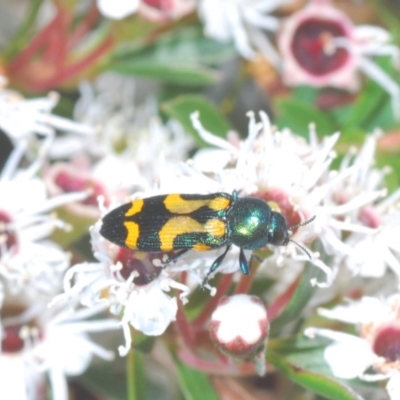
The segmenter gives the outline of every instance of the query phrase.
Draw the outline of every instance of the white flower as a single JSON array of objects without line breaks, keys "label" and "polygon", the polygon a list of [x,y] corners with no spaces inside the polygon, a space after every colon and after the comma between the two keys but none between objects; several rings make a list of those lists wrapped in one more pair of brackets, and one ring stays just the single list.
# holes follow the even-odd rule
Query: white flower
[{"label": "white flower", "polygon": [[200,17],[204,21],[205,27],[205,34],[217,40],[223,42],[228,42],[233,40],[238,52],[244,57],[248,59],[254,58],[256,53],[255,47],[261,50],[268,59],[276,66],[280,63],[277,53],[261,30],[277,31],[279,24],[279,19],[268,14],[289,1],[282,0],[223,0],[219,1],[209,0],[200,0],[198,8]]},{"label": "white flower", "polygon": [[[374,168],[376,146],[378,135],[374,134],[367,137],[364,144],[354,158],[351,151],[342,161],[342,170],[346,170],[351,163],[355,168],[355,172],[344,182],[336,187],[334,193],[337,202],[342,204],[339,208],[357,202],[361,205],[348,214],[348,218],[360,224],[359,229],[348,229],[353,232],[345,239],[345,245],[351,249],[344,261],[345,265],[355,274],[366,277],[382,277],[389,266],[400,278],[400,263],[397,256],[400,252],[400,246],[395,237],[400,234],[400,213],[398,209],[400,194],[400,189],[387,197],[384,180],[387,170]],[[344,219],[343,223],[348,222]]]},{"label": "white flower", "polygon": [[[110,361],[113,357],[113,353],[106,350],[92,341],[89,337],[89,333],[100,332],[117,329],[117,321],[110,319],[86,320],[98,313],[102,309],[82,310],[72,313],[69,307],[60,306],[56,308],[49,309],[46,303],[34,298],[34,304],[25,308],[23,312],[16,314],[12,304],[8,304],[14,315],[2,318],[3,331],[2,346],[2,352],[0,356],[0,369],[7,378],[8,384],[1,385],[0,394],[1,398],[9,398],[10,392],[4,392],[10,389],[10,385],[16,384],[19,386],[13,388],[12,393],[16,395],[16,389],[20,392],[21,399],[35,399],[40,398],[39,394],[46,390],[45,374],[47,374],[52,390],[52,397],[56,400],[64,400],[68,398],[67,376],[81,375],[87,368],[94,355]],[[24,301],[31,304],[33,299],[24,295]],[[23,301],[19,297],[18,302],[19,307],[23,306]],[[2,310],[7,309],[7,303]]]},{"label": "white flower", "polygon": [[[381,300],[373,297],[366,297],[345,306],[338,306],[332,309],[319,309],[319,314],[325,317],[353,324],[359,328],[360,336],[352,335],[327,329],[313,328],[307,328],[305,334],[310,337],[317,335],[332,339],[333,343],[325,349],[324,356],[336,377],[347,379],[359,378],[368,381],[382,380],[389,379],[386,387],[391,399],[397,400],[400,389],[400,363],[398,350],[400,334],[400,298],[397,294]],[[367,374],[366,370],[372,367],[376,373]]]},{"label": "white flower", "polygon": [[[254,114],[250,112],[249,132],[246,140],[240,141],[232,135],[228,141],[216,137],[202,127],[197,114],[192,114],[192,121],[200,136],[206,141],[220,148],[219,150],[205,149],[195,155],[193,159],[193,168],[201,168],[206,165],[217,165],[221,167],[213,173],[220,183],[217,190],[230,192],[235,189],[267,201],[285,216],[288,227],[294,226],[315,216],[315,220],[310,224],[295,231],[292,240],[302,243],[317,236],[329,254],[344,255],[340,229],[337,229],[337,205],[326,203],[327,197],[334,189],[337,182],[344,181],[355,169],[350,167],[339,174],[330,174],[329,167],[333,157],[333,148],[338,138],[338,133],[326,138],[322,143],[318,142],[314,131],[310,129],[310,143],[288,131],[275,131],[270,125],[267,114],[260,112],[261,123],[256,122]],[[317,257],[313,257],[312,262],[326,273],[328,277],[326,284],[330,285],[335,273]],[[293,257],[303,262],[309,259],[306,253],[290,243],[288,249]],[[278,247],[272,249],[277,256],[283,256],[283,249]],[[360,206],[357,201],[353,205],[349,204],[349,211]],[[351,229],[352,225],[346,225],[346,229]],[[220,160],[225,160],[226,164],[222,164]],[[333,268],[338,267],[334,263]]]},{"label": "white flower", "polygon": [[380,277],[384,275],[388,267],[400,278],[400,264],[399,259],[400,249],[400,245],[396,239],[400,233],[400,211],[396,209],[400,192],[398,191],[387,198],[377,203],[372,207],[364,209],[361,214],[365,222],[367,214],[377,222],[373,229],[376,231],[368,235],[364,235],[353,233],[345,242],[354,249],[346,260],[346,265],[353,271],[361,276],[370,277]]},{"label": "white flower", "polygon": [[193,141],[180,125],[174,121],[163,124],[157,115],[157,108],[154,90],[144,87],[138,81],[115,74],[107,73],[100,76],[92,85],[84,82],[81,86],[81,96],[77,103],[75,110],[75,118],[83,123],[97,127],[98,134],[92,136],[70,135],[56,140],[51,149],[51,155],[55,158],[77,157],[77,155],[89,156],[96,161],[90,168],[97,179],[102,181],[105,186],[111,188],[147,189],[158,179],[161,170],[165,167],[163,163],[177,162],[184,160],[193,145]]},{"label": "white flower", "polygon": [[56,227],[66,229],[67,225],[48,212],[71,201],[83,200],[88,194],[84,192],[69,194],[48,198],[44,182],[37,176],[44,159],[43,148],[38,159],[25,169],[17,169],[26,148],[26,141],[19,142],[7,161],[0,175],[0,273],[5,279],[11,291],[20,291],[29,281],[28,290],[33,290],[54,293],[59,287],[61,275],[69,265],[69,256],[54,243],[47,239]]},{"label": "white flower", "polygon": [[57,129],[68,132],[74,132],[83,135],[88,135],[93,134],[93,129],[86,125],[77,123],[61,117],[51,114],[51,110],[54,108],[58,101],[59,96],[53,92],[44,98],[29,99],[25,99],[17,92],[0,87],[0,128],[14,141],[21,138],[28,138],[36,133],[46,136],[53,135]]},{"label": "white flower", "polygon": [[[106,241],[98,234],[99,224],[91,228],[92,243],[98,263],[88,263],[78,264],[70,268],[65,276],[64,283],[65,294],[59,296],[53,301],[56,303],[64,299],[79,299],[80,303],[89,308],[98,307],[99,304],[107,307],[116,315],[122,315],[121,322],[125,338],[125,345],[119,347],[120,354],[125,355],[129,352],[132,340],[130,326],[148,335],[157,336],[162,334],[176,317],[177,307],[177,299],[165,294],[172,288],[181,290],[180,299],[185,302],[189,291],[188,287],[175,281],[170,278],[168,268],[162,269],[154,265],[154,258],[145,256],[141,259],[138,253],[124,249],[120,249]],[[104,297],[104,290],[108,291],[108,295]],[[74,284],[70,285],[73,279]]]}]

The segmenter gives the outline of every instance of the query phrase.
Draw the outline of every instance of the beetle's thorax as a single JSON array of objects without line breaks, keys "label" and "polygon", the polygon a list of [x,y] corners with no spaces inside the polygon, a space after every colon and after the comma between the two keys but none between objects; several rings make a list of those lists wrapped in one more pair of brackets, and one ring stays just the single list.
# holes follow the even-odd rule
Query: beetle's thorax
[{"label": "beetle's thorax", "polygon": [[269,231],[268,227],[269,227],[271,216],[271,210],[268,204],[264,201],[260,199],[246,197],[248,198],[238,198],[232,205],[227,214],[227,222],[231,240],[233,244],[245,249],[254,249],[262,247],[268,243]]}]

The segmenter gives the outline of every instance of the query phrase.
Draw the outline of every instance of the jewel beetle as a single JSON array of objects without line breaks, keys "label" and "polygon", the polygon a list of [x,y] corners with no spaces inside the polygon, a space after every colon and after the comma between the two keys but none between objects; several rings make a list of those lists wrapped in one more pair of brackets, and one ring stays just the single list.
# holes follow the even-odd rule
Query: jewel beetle
[{"label": "jewel beetle", "polygon": [[281,213],[272,211],[269,205],[262,199],[250,197],[239,197],[236,190],[231,194],[221,192],[210,194],[174,194],[160,195],[143,199],[134,200],[112,210],[103,217],[100,234],[111,242],[119,246],[144,252],[177,251],[177,253],[167,259],[166,264],[176,259],[180,256],[190,250],[205,251],[226,246],[225,251],[214,260],[203,283],[207,282],[208,276],[219,267],[232,245],[240,247],[239,260],[240,270],[247,276],[251,270],[243,250],[254,250],[268,245],[285,246],[291,241],[303,249],[310,258],[309,253],[302,246],[290,239],[289,231],[300,226],[310,223],[315,217],[305,222],[291,227],[287,227],[285,218]]}]

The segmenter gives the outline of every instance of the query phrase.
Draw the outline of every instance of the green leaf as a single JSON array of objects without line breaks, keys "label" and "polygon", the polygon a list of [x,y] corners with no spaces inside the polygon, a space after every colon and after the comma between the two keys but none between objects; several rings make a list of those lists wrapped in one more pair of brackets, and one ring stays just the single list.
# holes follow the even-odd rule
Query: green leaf
[{"label": "green leaf", "polygon": [[208,376],[202,372],[198,371],[187,366],[177,360],[176,365],[178,369],[178,379],[183,395],[186,400],[218,400],[219,397],[211,383]]},{"label": "green leaf", "polygon": [[131,349],[127,357],[127,374],[128,396],[128,400],[142,400],[147,398],[146,387],[146,382],[145,369],[143,360],[143,356],[137,351]]},{"label": "green leaf", "polygon": [[[386,91],[377,83],[370,79],[365,83],[356,100],[349,109],[348,117],[343,123],[343,127],[362,127],[365,131],[370,131],[378,127],[384,129],[388,129],[396,125],[396,121],[394,120],[392,99]],[[397,73],[394,69],[390,57],[381,57],[375,61],[378,67],[395,82],[398,81]]]},{"label": "green leaf", "polygon": [[233,49],[211,39],[204,37],[201,27],[181,27],[161,36],[156,42],[146,46],[136,45],[130,49],[120,50],[107,67],[110,70],[129,75],[135,75],[160,80],[164,82],[194,87],[209,85],[215,82],[219,77],[217,70],[208,67],[217,66],[234,56]]},{"label": "green leaf", "polygon": [[297,337],[271,339],[268,344],[268,350],[280,357],[284,357],[286,361],[304,369],[322,374],[327,376],[333,378],[331,369],[324,358],[324,353],[325,349],[332,341],[326,338],[317,337],[312,339],[302,336],[295,336]]},{"label": "green leaf", "polygon": [[387,130],[394,128],[398,126],[398,121],[395,120],[392,100],[388,94],[384,93],[382,100],[379,106],[373,114],[365,121],[364,128],[367,132],[371,132],[376,129]]},{"label": "green leaf", "polygon": [[113,361],[111,364],[103,365],[103,368],[90,368],[82,375],[79,378],[84,384],[101,397],[110,398],[116,400],[127,400],[126,373],[122,367],[117,366],[117,362]]},{"label": "green leaf", "polygon": [[347,119],[343,123],[343,127],[361,126],[365,123],[370,116],[374,114],[379,106],[383,99],[384,94],[377,86],[373,81],[369,81],[364,88],[358,97],[356,101],[350,109]]},{"label": "green leaf", "polygon": [[320,91],[319,89],[309,86],[303,85],[302,85],[295,87],[292,91],[293,99],[303,102],[311,103],[312,104],[316,99],[317,98]]},{"label": "green leaf", "polygon": [[324,348],[333,341],[324,337],[317,336],[311,339],[305,336],[292,336],[294,337],[277,338],[273,338],[268,340],[268,349],[275,353],[279,353],[281,355],[286,355],[290,354],[294,352],[303,351],[307,351],[317,349]]},{"label": "green leaf", "polygon": [[335,132],[337,129],[335,122],[329,114],[319,110],[311,105],[302,101],[290,99],[277,101],[278,117],[274,122],[280,129],[287,128],[291,129],[295,133],[304,137],[308,137],[310,123],[314,123],[316,125],[316,129],[319,134],[325,135],[329,135]]},{"label": "green leaf", "polygon": [[192,134],[199,146],[209,146],[209,144],[203,141],[199,136],[197,132],[193,127],[190,116],[193,112],[198,111],[200,116],[200,120],[205,129],[217,136],[224,138],[226,138],[227,132],[232,129],[230,123],[218,109],[218,108],[204,97],[195,95],[188,95],[186,96],[181,96],[173,100],[163,103],[161,106],[162,111],[166,113],[169,117],[173,118],[180,122],[187,131]]},{"label": "green leaf", "polygon": [[199,65],[218,66],[235,57],[237,52],[232,44],[225,44],[207,37],[203,33],[203,28],[200,26],[191,26],[175,27],[175,29],[162,35],[157,41],[149,45],[148,42],[134,42],[127,43],[119,47],[114,54],[113,59],[115,62],[124,61],[132,61],[142,57],[147,57],[159,61],[176,64],[180,63],[194,65]]},{"label": "green leaf", "polygon": [[357,394],[348,386],[333,379],[316,372],[310,371],[298,366],[273,352],[268,351],[267,357],[267,361],[274,365],[279,370],[286,375],[289,379],[310,391],[314,392],[329,399],[336,400],[360,400],[363,398]]},{"label": "green leaf", "polygon": [[385,154],[378,154],[376,158],[376,166],[379,168],[384,168],[390,166],[391,170],[391,173],[385,176],[385,182],[387,187],[391,193],[398,189],[400,185],[400,159],[397,153],[393,154],[383,153]]},{"label": "green leaf", "polygon": [[138,59],[135,61],[129,62],[111,63],[107,69],[116,72],[127,75],[131,75],[163,81],[165,82],[191,86],[202,86],[214,83],[217,79],[217,73],[210,69],[203,67],[180,64],[175,65],[163,63],[159,63],[150,59]]},{"label": "green leaf", "polygon": [[66,205],[57,209],[56,210],[57,216],[60,220],[67,221],[71,228],[70,230],[66,230],[58,229],[52,233],[51,237],[56,243],[64,248],[68,247],[70,245],[86,235],[89,231],[90,226],[94,224],[97,221],[89,217],[84,217],[80,214],[79,216],[72,212],[70,210]]}]

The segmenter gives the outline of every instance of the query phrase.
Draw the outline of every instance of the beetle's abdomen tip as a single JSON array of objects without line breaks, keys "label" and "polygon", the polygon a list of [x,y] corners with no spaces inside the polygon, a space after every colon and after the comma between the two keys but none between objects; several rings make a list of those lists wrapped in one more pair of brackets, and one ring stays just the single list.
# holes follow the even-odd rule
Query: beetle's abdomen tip
[{"label": "beetle's abdomen tip", "polygon": [[125,210],[122,210],[121,207],[112,211],[103,217],[101,222],[101,226],[99,231],[102,236],[109,241],[122,247],[126,247],[127,230],[124,224],[125,218]]}]

